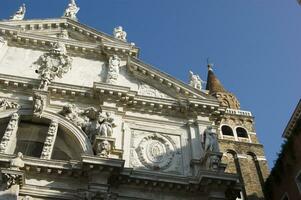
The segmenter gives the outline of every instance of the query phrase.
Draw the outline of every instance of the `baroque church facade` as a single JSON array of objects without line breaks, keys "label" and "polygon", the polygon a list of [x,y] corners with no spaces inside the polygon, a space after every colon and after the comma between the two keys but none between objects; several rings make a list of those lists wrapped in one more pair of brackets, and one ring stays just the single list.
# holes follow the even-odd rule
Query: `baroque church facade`
[{"label": "baroque church facade", "polygon": [[235,199],[263,199],[262,186],[269,172],[262,145],[258,142],[254,126],[254,119],[251,112],[240,110],[240,104],[235,95],[226,90],[213,72],[213,66],[208,63],[208,75],[206,88],[202,88],[202,81],[198,75],[190,71],[190,83],[186,84],[146,64],[138,58],[139,50],[134,43],[127,42],[127,33],[120,27],[115,28],[111,36],[80,23],[76,16],[79,9],[75,1],[71,0],[62,18],[38,20],[25,19],[26,9],[25,4],[8,20],[0,20],[0,154],[1,182],[0,199],[46,200],[73,199],[92,200],[97,199],[131,200],[206,199],[210,200]]}]

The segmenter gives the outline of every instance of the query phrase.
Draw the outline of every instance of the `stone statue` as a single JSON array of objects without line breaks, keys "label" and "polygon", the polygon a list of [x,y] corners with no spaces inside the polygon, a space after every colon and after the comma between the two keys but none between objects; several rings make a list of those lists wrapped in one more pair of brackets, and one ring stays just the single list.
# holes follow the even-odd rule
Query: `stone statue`
[{"label": "stone statue", "polygon": [[3,111],[9,109],[18,109],[20,107],[19,104],[15,103],[16,102],[11,102],[4,98],[0,98],[0,111]]},{"label": "stone statue", "polygon": [[189,85],[190,85],[195,88],[201,90],[202,88],[202,83],[204,83],[203,79],[202,81],[201,78],[200,79],[199,75],[195,74],[191,71],[189,71],[190,75],[190,80]]},{"label": "stone statue", "polygon": [[76,21],[78,20],[76,15],[79,11],[80,9],[81,8],[77,7],[75,0],[71,0],[67,7],[63,16],[64,17],[66,17]]},{"label": "stone statue", "polygon": [[115,127],[116,126],[114,122],[114,118],[112,118],[111,113],[106,112],[105,115],[103,113],[99,113],[98,122],[100,124],[98,132],[98,136],[99,135],[103,137],[111,137],[113,132],[113,127]]},{"label": "stone statue", "polygon": [[109,57],[109,63],[107,76],[106,83],[112,84],[116,84],[117,82],[117,81],[119,74],[119,69],[121,61],[121,59],[116,55]]},{"label": "stone statue", "polygon": [[10,160],[10,169],[19,171],[21,167],[22,168],[23,168],[25,164],[24,163],[23,158],[23,154],[20,152],[18,152],[16,157]]},{"label": "stone statue", "polygon": [[19,9],[11,18],[11,20],[23,20],[26,12],[26,8],[24,3],[23,5],[19,7]]},{"label": "stone statue", "polygon": [[204,149],[205,153],[207,151],[216,152],[220,152],[217,138],[216,134],[214,133],[212,129],[213,129],[212,126],[208,126],[206,130],[204,132],[205,139],[204,142]]},{"label": "stone statue", "polygon": [[67,52],[64,44],[60,42],[56,42],[53,46],[49,51],[41,56],[40,57],[34,64],[34,65],[38,67],[38,69],[34,71],[39,74],[41,81],[39,88],[41,90],[47,91],[48,89],[48,85],[56,78],[54,77],[62,78],[63,74],[67,73],[71,68],[72,59],[67,55]]},{"label": "stone statue", "polygon": [[125,30],[124,32],[122,26],[117,26],[119,27],[114,28],[113,34],[115,38],[121,40],[126,41],[127,32],[126,34]]}]

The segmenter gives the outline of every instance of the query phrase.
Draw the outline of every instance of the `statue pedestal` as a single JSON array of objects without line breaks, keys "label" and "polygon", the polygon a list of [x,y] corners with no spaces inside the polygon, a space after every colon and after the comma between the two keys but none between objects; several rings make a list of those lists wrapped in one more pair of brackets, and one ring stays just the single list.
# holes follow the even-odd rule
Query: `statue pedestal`
[{"label": "statue pedestal", "polygon": [[206,169],[217,171],[224,172],[226,167],[226,165],[221,163],[221,160],[223,153],[219,152],[215,152],[207,151],[204,156],[201,160],[201,166],[202,166]]},{"label": "statue pedestal", "polygon": [[113,149],[114,149],[115,145],[115,140],[114,138],[106,137],[96,136],[93,142],[93,149],[96,155],[100,157],[108,158]]}]

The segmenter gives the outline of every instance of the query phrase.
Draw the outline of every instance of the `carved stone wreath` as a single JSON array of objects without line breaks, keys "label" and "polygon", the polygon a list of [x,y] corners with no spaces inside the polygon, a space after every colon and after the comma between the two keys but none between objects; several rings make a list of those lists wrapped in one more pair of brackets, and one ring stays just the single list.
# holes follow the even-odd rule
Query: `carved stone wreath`
[{"label": "carved stone wreath", "polygon": [[143,138],[136,149],[137,154],[140,161],[144,166],[150,169],[157,170],[163,170],[168,168],[172,162],[175,155],[175,147],[173,143],[171,141],[159,134],[152,134],[154,135],[150,135]]}]

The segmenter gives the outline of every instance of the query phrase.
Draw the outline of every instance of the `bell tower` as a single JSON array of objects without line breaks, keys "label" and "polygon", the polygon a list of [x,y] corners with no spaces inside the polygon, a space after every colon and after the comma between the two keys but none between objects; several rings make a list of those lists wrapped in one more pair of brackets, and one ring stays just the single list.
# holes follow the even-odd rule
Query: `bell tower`
[{"label": "bell tower", "polygon": [[218,130],[217,130],[219,141],[220,149],[223,154],[222,162],[227,164],[226,172],[238,174],[240,181],[244,186],[243,190],[241,194],[241,199],[263,199],[263,194],[262,190],[265,180],[269,173],[267,162],[264,152],[264,148],[262,144],[260,144],[256,135],[254,117],[250,111],[242,110],[240,108],[240,104],[236,96],[232,93],[226,90],[220,81],[214,73],[212,64],[208,64],[208,72],[206,89],[209,95],[217,98],[221,106],[225,109],[225,113],[220,116],[221,117],[218,124]]}]

